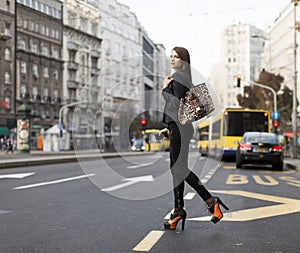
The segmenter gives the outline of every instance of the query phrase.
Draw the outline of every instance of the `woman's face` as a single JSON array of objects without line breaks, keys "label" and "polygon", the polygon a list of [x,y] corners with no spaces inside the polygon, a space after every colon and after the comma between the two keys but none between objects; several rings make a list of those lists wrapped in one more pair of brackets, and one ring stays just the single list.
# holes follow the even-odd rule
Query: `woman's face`
[{"label": "woman's face", "polygon": [[182,69],[183,65],[182,61],[181,60],[175,50],[172,50],[171,53],[170,58],[170,62],[171,68],[176,69],[174,70]]}]

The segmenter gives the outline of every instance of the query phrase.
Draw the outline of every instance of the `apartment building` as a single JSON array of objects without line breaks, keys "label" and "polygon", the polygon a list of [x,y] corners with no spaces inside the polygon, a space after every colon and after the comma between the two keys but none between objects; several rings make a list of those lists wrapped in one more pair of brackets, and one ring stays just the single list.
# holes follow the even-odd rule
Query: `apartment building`
[{"label": "apartment building", "polygon": [[63,64],[61,52],[62,46],[62,3],[58,0],[49,1],[45,0],[17,0],[16,12],[17,24],[17,30],[16,37],[17,41],[16,56],[16,81],[15,85],[16,92],[15,96],[17,108],[22,105],[26,105],[31,110],[30,114],[31,122],[31,135],[33,143],[35,138],[42,131],[49,128],[58,118],[62,95],[62,74]]},{"label": "apartment building", "polygon": [[[223,107],[235,107],[239,106],[236,98],[238,94],[242,94],[244,86],[250,85],[249,81],[253,81],[257,79],[261,70],[261,65],[260,58],[263,48],[263,38],[264,32],[252,25],[246,24],[237,24],[227,27],[223,32],[221,38],[221,62],[213,71],[209,79],[216,92]],[[240,75],[242,79],[241,86],[237,88],[237,75]]]},{"label": "apartment building", "polygon": [[[295,31],[294,18],[294,4],[290,2],[279,14],[278,16],[270,26],[265,32],[264,37],[264,50],[262,54],[262,67],[271,72],[275,74],[279,74],[284,77],[283,87],[285,85],[294,91],[294,82],[295,70],[294,65],[296,60],[297,73],[300,73],[300,67],[299,46],[297,52],[297,58],[294,57],[295,41],[294,35]],[[300,16],[300,5],[296,9],[296,18],[299,22]],[[300,35],[297,31],[296,44],[299,45],[300,41]],[[297,97],[300,98],[300,91],[298,87],[297,92]],[[299,84],[299,75],[297,84]]]},{"label": "apartment building", "polygon": [[14,84],[14,44],[15,42],[14,37],[15,31],[14,27],[15,27],[14,17],[15,5],[14,1],[1,1],[0,4],[0,70],[0,134],[0,138],[8,135],[11,129],[15,128],[15,108],[14,99],[15,95]]},{"label": "apartment building", "polygon": [[[62,53],[64,61],[63,81],[63,102],[65,106],[63,121],[64,128],[68,131],[77,134],[90,134],[99,131],[100,126],[95,123],[95,116],[98,112],[101,99],[101,93],[102,85],[100,79],[100,75],[102,47],[101,17],[97,8],[89,3],[91,1],[75,0],[63,0],[63,48]],[[78,116],[74,118],[74,113]]]}]

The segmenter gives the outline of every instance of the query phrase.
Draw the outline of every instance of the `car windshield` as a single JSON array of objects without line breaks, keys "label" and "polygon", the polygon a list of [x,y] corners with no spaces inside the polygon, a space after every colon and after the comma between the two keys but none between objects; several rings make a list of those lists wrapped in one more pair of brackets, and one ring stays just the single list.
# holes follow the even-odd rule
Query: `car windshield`
[{"label": "car windshield", "polygon": [[245,137],[244,142],[248,143],[257,142],[270,143],[274,143],[274,144],[276,143],[276,139],[275,136],[271,135],[249,135]]}]

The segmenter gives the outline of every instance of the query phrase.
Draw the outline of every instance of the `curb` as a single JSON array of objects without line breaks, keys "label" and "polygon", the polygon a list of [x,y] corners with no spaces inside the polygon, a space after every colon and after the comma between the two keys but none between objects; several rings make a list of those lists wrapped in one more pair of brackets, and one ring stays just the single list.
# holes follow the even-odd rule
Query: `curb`
[{"label": "curb", "polygon": [[283,163],[285,164],[287,168],[292,169],[298,171],[300,171],[300,167],[294,164],[290,163]]},{"label": "curb", "polygon": [[6,169],[20,167],[24,167],[40,165],[58,164],[63,163],[65,163],[78,162],[80,158],[80,160],[94,160],[114,158],[128,156],[135,156],[144,154],[150,154],[153,152],[141,153],[131,153],[127,152],[129,153],[122,153],[100,154],[102,153],[96,154],[86,154],[82,155],[78,154],[56,157],[58,156],[46,157],[35,157],[22,158],[12,161],[3,161],[2,163],[0,159],[0,169]]}]

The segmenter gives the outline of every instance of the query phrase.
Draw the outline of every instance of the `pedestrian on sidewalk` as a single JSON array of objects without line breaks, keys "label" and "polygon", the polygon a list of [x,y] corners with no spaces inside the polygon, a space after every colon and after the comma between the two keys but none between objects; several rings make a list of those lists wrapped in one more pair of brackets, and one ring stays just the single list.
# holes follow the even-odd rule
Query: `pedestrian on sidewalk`
[{"label": "pedestrian on sidewalk", "polygon": [[206,203],[208,209],[212,215],[211,222],[216,223],[224,217],[220,207],[221,205],[228,210],[227,206],[217,197],[212,196],[210,192],[205,187],[201,182],[197,175],[188,168],[188,160],[189,144],[194,132],[193,124],[189,123],[182,125],[177,118],[180,100],[193,85],[192,80],[190,62],[190,56],[187,49],[180,47],[175,47],[171,52],[170,61],[172,74],[166,77],[163,84],[162,92],[165,102],[163,121],[168,126],[159,132],[170,137],[170,168],[173,179],[174,195],[174,202],[175,207],[169,221],[164,223],[164,228],[174,230],[181,219],[182,221],[182,230],[183,230],[187,214],[184,208],[184,201],[183,197],[184,193],[184,187],[185,181],[195,190]]},{"label": "pedestrian on sidewalk", "polygon": [[6,154],[8,154],[8,152],[14,153],[12,152],[14,152],[13,145],[13,141],[9,138],[7,141],[7,147]]}]

